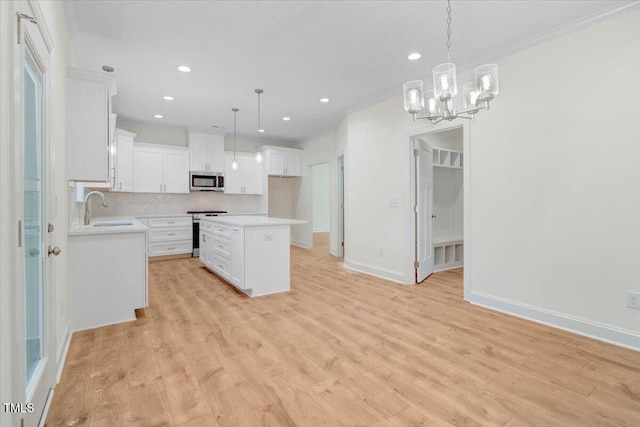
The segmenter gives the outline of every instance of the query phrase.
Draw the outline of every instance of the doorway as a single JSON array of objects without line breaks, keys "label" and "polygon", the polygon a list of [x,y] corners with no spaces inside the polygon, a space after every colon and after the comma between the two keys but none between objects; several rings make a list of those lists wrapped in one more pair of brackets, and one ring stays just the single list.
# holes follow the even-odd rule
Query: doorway
[{"label": "doorway", "polygon": [[328,252],[330,251],[329,245],[330,219],[330,167],[329,163],[322,163],[311,166],[311,186],[312,204],[311,209],[312,213],[311,218],[311,224],[313,240],[313,247],[319,247]]},{"label": "doorway", "polygon": [[412,177],[414,212],[413,222],[415,250],[415,283],[420,283],[434,272],[463,267],[465,260],[465,222],[467,210],[465,206],[465,171],[467,167],[464,150],[468,146],[466,139],[468,128],[461,124],[418,132],[411,137],[412,155]]}]

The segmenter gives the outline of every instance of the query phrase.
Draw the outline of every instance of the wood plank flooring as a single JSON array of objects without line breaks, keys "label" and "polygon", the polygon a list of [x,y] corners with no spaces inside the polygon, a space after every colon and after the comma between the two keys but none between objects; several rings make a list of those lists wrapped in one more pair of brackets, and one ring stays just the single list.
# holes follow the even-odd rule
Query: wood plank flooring
[{"label": "wood plank flooring", "polygon": [[132,322],[76,333],[47,418],[46,426],[333,426],[640,426],[640,353],[631,351],[464,303],[462,299],[462,269],[439,273],[417,286],[409,287],[346,270],[339,259],[328,255],[328,235],[317,235],[313,251],[292,247],[292,292],[250,299],[205,270],[195,258],[150,263],[150,305]]}]

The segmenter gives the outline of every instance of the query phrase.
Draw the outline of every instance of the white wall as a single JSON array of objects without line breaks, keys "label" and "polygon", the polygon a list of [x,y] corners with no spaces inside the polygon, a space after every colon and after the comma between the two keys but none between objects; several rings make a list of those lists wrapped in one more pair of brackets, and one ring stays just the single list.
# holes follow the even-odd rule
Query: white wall
[{"label": "white wall", "polygon": [[311,167],[312,195],[312,229],[314,233],[319,232],[328,232],[330,227],[330,167],[329,163],[323,163]]},{"label": "white wall", "polygon": [[[14,119],[12,115],[13,101],[13,54],[15,38],[15,15],[13,2],[1,1],[0,6],[0,88],[2,94],[0,98],[0,203],[2,210],[0,217],[0,288],[1,343],[0,390],[2,402],[24,402],[21,397],[11,395],[13,389],[11,373],[18,364],[11,351],[16,342],[22,342],[23,338],[14,336],[13,325],[12,290],[21,272],[15,271],[13,259],[17,239],[14,215],[10,214],[15,208],[14,201],[19,199],[13,196],[18,177],[13,176],[14,142],[13,133]],[[51,220],[55,228],[51,243],[64,249],[55,260],[53,269],[55,322],[54,331],[56,347],[53,351],[54,363],[59,363],[67,334],[70,316],[68,300],[66,246],[67,241],[66,182],[66,68],[74,62],[69,33],[61,2],[36,2],[43,13],[38,25],[47,27],[53,42],[53,53],[50,66],[51,88],[50,102],[51,110],[50,150],[53,157],[53,169],[51,175],[54,197],[52,204]],[[0,410],[0,424],[13,425],[10,415]]]},{"label": "white wall", "polygon": [[621,336],[616,328],[634,332],[635,338],[627,336],[625,342],[640,348],[640,311],[625,308],[625,290],[640,291],[640,106],[640,12],[635,11],[606,21],[572,34],[500,60],[500,94],[490,112],[481,114],[473,125],[471,144],[471,269],[466,268],[465,274],[471,274],[473,301],[534,316],[536,310],[550,311],[551,321],[577,328],[568,318],[585,319],[584,333],[605,334],[610,340]]}]

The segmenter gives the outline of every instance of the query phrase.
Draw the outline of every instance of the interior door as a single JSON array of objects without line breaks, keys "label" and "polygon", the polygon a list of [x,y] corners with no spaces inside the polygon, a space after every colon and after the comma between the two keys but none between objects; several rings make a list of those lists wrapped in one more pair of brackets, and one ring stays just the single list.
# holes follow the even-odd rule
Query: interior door
[{"label": "interior door", "polygon": [[416,202],[415,211],[416,237],[416,283],[421,282],[433,273],[434,265],[432,238],[432,216],[433,194],[433,167],[432,148],[418,137],[414,144]]},{"label": "interior door", "polygon": [[26,426],[38,425],[51,389],[54,385],[55,353],[53,340],[54,308],[52,263],[60,248],[51,248],[53,228],[50,224],[50,191],[51,156],[48,150],[49,84],[49,47],[45,42],[35,21],[30,5],[25,2],[15,2],[16,12],[24,15],[18,19],[20,32],[16,42],[16,84],[15,125],[16,168],[21,179],[16,184],[17,193],[21,199],[17,204],[17,213],[21,226],[17,258],[21,289],[18,293],[16,327],[22,334],[22,344],[15,349],[21,362],[17,368],[21,379],[17,383],[16,396],[23,396],[25,407],[21,412]]}]

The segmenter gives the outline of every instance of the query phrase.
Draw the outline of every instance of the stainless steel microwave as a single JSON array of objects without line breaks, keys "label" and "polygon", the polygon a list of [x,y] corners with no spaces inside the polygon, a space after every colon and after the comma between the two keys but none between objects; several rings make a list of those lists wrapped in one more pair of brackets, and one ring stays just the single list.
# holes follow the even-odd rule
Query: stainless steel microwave
[{"label": "stainless steel microwave", "polygon": [[208,172],[190,171],[190,191],[194,192],[197,191],[224,191],[224,177],[222,173]]}]

